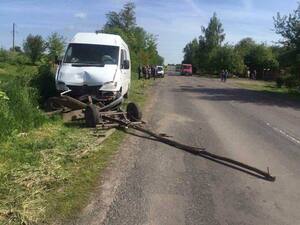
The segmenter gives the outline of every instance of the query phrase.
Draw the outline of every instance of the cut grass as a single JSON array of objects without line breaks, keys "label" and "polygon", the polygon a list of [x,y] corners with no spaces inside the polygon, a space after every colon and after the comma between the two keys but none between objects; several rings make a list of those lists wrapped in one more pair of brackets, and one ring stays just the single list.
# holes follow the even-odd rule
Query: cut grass
[{"label": "cut grass", "polygon": [[[26,133],[15,134],[4,141],[0,143],[0,224],[51,224],[60,221],[65,221],[74,216],[83,207],[87,204],[89,195],[95,186],[103,170],[117,149],[125,135],[124,133],[117,131],[101,145],[97,144],[98,138],[97,133],[92,129],[83,128],[79,125],[66,126],[59,120],[50,120],[39,128],[30,131]],[[129,101],[133,101],[142,106],[145,104],[147,89],[153,82],[152,80],[137,80],[136,74],[133,75]]]}]

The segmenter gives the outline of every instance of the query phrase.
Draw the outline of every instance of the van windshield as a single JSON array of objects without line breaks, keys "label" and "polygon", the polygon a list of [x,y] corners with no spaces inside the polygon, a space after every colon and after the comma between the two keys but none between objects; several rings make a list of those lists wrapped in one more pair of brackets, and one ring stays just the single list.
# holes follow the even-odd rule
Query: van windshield
[{"label": "van windshield", "polygon": [[108,64],[118,64],[119,47],[115,46],[100,45],[88,44],[69,44],[64,61],[64,63],[83,64],[93,65],[95,64],[99,65],[99,64],[103,65]]}]

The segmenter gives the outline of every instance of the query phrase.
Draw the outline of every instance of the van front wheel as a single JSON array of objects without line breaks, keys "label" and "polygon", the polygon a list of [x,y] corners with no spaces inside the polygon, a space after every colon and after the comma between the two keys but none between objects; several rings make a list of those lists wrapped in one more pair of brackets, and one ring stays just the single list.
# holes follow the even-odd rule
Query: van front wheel
[{"label": "van front wheel", "polygon": [[92,104],[91,104],[87,106],[84,113],[85,115],[85,122],[87,127],[91,128],[95,128],[96,126],[99,122],[99,114],[96,106]]}]

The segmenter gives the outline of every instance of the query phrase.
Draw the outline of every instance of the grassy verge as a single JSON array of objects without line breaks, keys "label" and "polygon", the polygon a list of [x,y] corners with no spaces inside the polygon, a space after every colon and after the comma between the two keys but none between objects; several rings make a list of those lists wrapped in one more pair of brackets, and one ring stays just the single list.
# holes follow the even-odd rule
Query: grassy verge
[{"label": "grassy verge", "polygon": [[[114,154],[125,135],[121,132],[117,131],[101,145],[97,144],[98,134],[95,130],[82,128],[79,126],[66,126],[58,119],[49,120],[39,127],[25,132],[13,132],[11,136],[0,142],[0,224],[48,224],[57,221],[63,221],[75,215],[87,202],[89,194],[98,180],[102,170]],[[137,80],[135,73],[132,80],[130,96],[130,101],[134,101],[142,106],[145,104],[147,89],[152,81]]]},{"label": "grassy verge", "polygon": [[269,93],[274,93],[284,97],[287,97],[294,100],[299,100],[300,98],[300,91],[295,89],[289,89],[285,87],[279,88],[277,87],[275,82],[269,81],[262,81],[243,79],[230,79],[230,82],[236,86],[252,90],[261,91],[263,91]]}]

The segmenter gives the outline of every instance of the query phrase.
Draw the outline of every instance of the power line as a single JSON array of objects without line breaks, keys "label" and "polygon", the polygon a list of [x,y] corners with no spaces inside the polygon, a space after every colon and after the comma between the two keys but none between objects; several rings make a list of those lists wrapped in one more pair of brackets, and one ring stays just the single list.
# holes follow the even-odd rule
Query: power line
[{"label": "power line", "polygon": [[13,23],[13,38],[12,42],[13,46],[12,45],[12,50],[15,51],[15,32],[16,34],[15,27],[15,23]]}]

